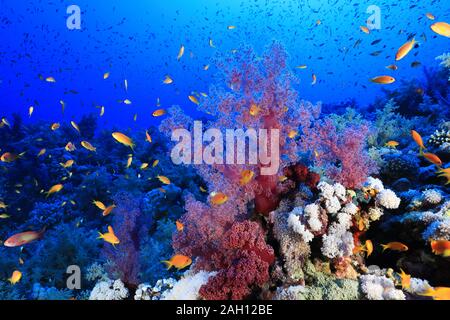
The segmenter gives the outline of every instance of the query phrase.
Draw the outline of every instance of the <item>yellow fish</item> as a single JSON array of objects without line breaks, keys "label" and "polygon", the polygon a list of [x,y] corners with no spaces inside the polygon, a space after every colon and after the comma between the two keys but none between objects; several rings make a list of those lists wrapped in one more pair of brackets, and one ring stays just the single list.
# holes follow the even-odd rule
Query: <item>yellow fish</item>
[{"label": "yellow fish", "polygon": [[177,231],[182,232],[184,230],[184,226],[183,223],[178,220],[177,219],[176,224]]},{"label": "yellow fish", "polygon": [[166,114],[166,111],[163,109],[159,109],[157,110],[152,113],[153,117],[160,117]]},{"label": "yellow fish", "polygon": [[80,133],[80,130],[78,125],[73,121],[71,121],[71,124],[74,129],[79,133]]},{"label": "yellow fish", "polygon": [[260,109],[257,104],[253,103],[250,106],[249,112],[251,116],[257,116],[259,114],[260,110]]},{"label": "yellow fish", "polygon": [[411,284],[411,275],[406,274],[402,269],[400,269],[401,273],[400,273],[402,289],[409,289]]},{"label": "yellow fish", "polygon": [[64,163],[60,163],[61,166],[66,169],[72,167],[75,161],[73,160],[68,160]]},{"label": "yellow fish", "polygon": [[112,205],[107,207],[106,207],[102,214],[104,217],[110,215],[114,208],[115,210],[116,206],[117,205]]},{"label": "yellow fish", "polygon": [[115,140],[122,144],[131,148],[132,150],[135,146],[135,144],[134,144],[132,139],[125,135],[119,132],[114,132],[112,135]]},{"label": "yellow fish", "polygon": [[148,132],[147,130],[146,132],[146,140],[148,143],[152,143],[152,139],[149,133]]},{"label": "yellow fish", "polygon": [[34,111],[34,107],[32,106],[30,106],[29,109],[29,117],[31,117]]},{"label": "yellow fish", "polygon": [[132,101],[128,99],[126,99],[122,102],[126,105],[131,105],[132,103]]},{"label": "yellow fish", "polygon": [[53,186],[52,186],[46,194],[47,196],[48,197],[53,194],[60,192],[64,187],[62,184],[58,184]]},{"label": "yellow fish", "polygon": [[37,155],[37,157],[41,157],[42,156],[46,153],[46,149],[44,148],[42,149],[41,149]]},{"label": "yellow fish", "polygon": [[164,80],[163,81],[164,84],[168,85],[173,83],[173,79],[168,75],[166,75]]},{"label": "yellow fish", "polygon": [[75,145],[71,142],[68,142],[65,147],[65,150],[69,152],[72,152],[76,150],[76,149]]},{"label": "yellow fish", "polygon": [[177,55],[177,60],[179,60],[183,57],[185,50],[184,44],[183,46],[182,44],[179,50],[178,57]]},{"label": "yellow fish", "polygon": [[22,277],[22,273],[19,271],[17,270],[13,272],[11,277],[7,280],[13,285],[14,285],[20,281]]},{"label": "yellow fish", "polygon": [[435,20],[435,16],[434,15],[430,13],[426,13],[426,17],[431,20]]},{"label": "yellow fish", "polygon": [[431,28],[434,32],[438,34],[446,37],[450,37],[450,24],[449,24],[445,22],[437,22],[431,26]]},{"label": "yellow fish", "polygon": [[46,78],[45,81],[51,83],[56,83],[56,81],[54,77],[49,76],[49,77]]},{"label": "yellow fish", "polygon": [[110,73],[108,72],[107,72],[103,74],[103,79],[105,80],[109,78],[110,77]]},{"label": "yellow fish", "polygon": [[153,168],[157,166],[159,164],[159,160],[154,160],[153,164],[152,165]]},{"label": "yellow fish", "polygon": [[197,104],[198,106],[199,102],[198,100],[195,96],[192,95],[188,96],[189,100],[195,104]]},{"label": "yellow fish", "polygon": [[126,167],[127,169],[130,168],[133,160],[133,156],[132,155],[128,155],[130,156],[128,157]]},{"label": "yellow fish", "polygon": [[424,296],[428,296],[433,298],[435,300],[450,300],[450,288],[448,287],[437,287],[433,288],[430,288],[420,295]]},{"label": "yellow fish", "polygon": [[368,27],[364,26],[360,26],[360,30],[365,33],[368,34],[370,33],[370,29],[369,31]]},{"label": "yellow fish", "polygon": [[92,152],[96,152],[96,148],[90,144],[90,143],[86,141],[82,141],[81,144],[83,148],[87,149],[87,150]]},{"label": "yellow fish", "polygon": [[51,126],[51,130],[54,131],[58,130],[60,128],[60,124],[58,123],[53,123]]},{"label": "yellow fish", "polygon": [[109,243],[113,245],[114,246],[118,244],[120,244],[120,240],[118,238],[115,234],[113,228],[110,226],[108,226],[108,233],[103,234],[99,232],[99,236],[98,239],[103,239],[104,241]]},{"label": "yellow fish", "polygon": [[99,209],[104,211],[106,208],[106,207],[101,201],[93,200],[93,204]]},{"label": "yellow fish", "polygon": [[294,130],[292,130],[288,133],[288,137],[292,139],[293,139],[298,135],[298,131]]},{"label": "yellow fish", "polygon": [[400,144],[396,141],[392,141],[394,140],[390,141],[389,141],[385,143],[385,146],[391,148],[395,148]]}]

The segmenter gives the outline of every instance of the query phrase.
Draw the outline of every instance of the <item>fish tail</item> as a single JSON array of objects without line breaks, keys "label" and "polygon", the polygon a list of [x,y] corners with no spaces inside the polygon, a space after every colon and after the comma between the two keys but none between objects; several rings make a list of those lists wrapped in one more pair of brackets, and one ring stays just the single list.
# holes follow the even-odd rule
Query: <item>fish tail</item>
[{"label": "fish tail", "polygon": [[160,261],[165,264],[166,264],[167,268],[167,270],[170,270],[173,266],[173,265],[170,261],[164,260],[165,261]]},{"label": "fish tail", "polygon": [[101,232],[97,232],[99,233],[99,237],[96,239],[103,239],[104,237],[104,236]]},{"label": "fish tail", "polygon": [[388,245],[382,244],[381,243],[382,249],[383,247],[382,252],[384,252],[387,248],[388,250]]},{"label": "fish tail", "polygon": [[424,151],[424,147],[420,147],[419,154],[419,156],[424,156],[423,149]]}]

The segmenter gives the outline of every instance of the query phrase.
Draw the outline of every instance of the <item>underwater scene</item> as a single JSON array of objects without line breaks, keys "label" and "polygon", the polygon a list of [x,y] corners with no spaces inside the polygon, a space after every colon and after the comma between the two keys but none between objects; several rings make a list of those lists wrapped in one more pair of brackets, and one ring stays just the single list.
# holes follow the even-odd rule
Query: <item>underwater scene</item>
[{"label": "underwater scene", "polygon": [[446,300],[450,299],[450,6],[449,0],[133,0],[58,0],[0,0],[0,300]]}]

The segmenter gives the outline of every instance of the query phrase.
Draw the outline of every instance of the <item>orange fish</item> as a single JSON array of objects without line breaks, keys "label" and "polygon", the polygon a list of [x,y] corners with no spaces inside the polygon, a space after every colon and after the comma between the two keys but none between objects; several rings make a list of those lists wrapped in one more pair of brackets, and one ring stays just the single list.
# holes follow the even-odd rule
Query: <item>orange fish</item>
[{"label": "orange fish", "polygon": [[447,179],[446,185],[449,184],[450,184],[450,168],[446,168],[448,169],[440,169],[438,172],[438,176],[443,178]]},{"label": "orange fish", "polygon": [[401,273],[400,273],[402,289],[409,289],[411,284],[411,275],[406,274],[402,269],[400,269]]},{"label": "orange fish", "polygon": [[398,66],[394,64],[392,64],[387,66],[386,67],[386,68],[394,71],[398,70]]},{"label": "orange fish", "polygon": [[60,128],[60,124],[58,123],[53,123],[51,126],[51,130],[54,131],[58,130]]},{"label": "orange fish", "polygon": [[8,280],[13,285],[14,285],[20,281],[22,277],[22,273],[20,271],[16,270],[17,271],[14,271],[12,275]]},{"label": "orange fish", "polygon": [[160,182],[167,185],[170,185],[171,183],[170,179],[164,176],[162,176],[158,175],[157,177]]},{"label": "orange fish", "polygon": [[83,147],[83,148],[87,149],[87,150],[92,152],[96,152],[96,148],[93,145],[86,141],[82,141],[81,144]]},{"label": "orange fish", "polygon": [[62,184],[57,184],[53,186],[52,186],[46,194],[47,198],[48,197],[53,194],[60,192],[64,187]]},{"label": "orange fish", "polygon": [[76,149],[75,145],[71,142],[68,142],[65,147],[65,150],[69,152],[72,152],[76,150]]},{"label": "orange fish", "polygon": [[102,213],[104,217],[110,215],[114,208],[115,210],[116,206],[117,205],[112,205],[107,207],[106,207],[103,212],[104,213]]},{"label": "orange fish", "polygon": [[192,259],[188,257],[183,255],[177,254],[178,255],[174,255],[170,260],[161,261],[166,264],[167,268],[167,270],[169,270],[173,267],[174,267],[179,270],[181,270],[187,267],[192,264]]},{"label": "orange fish", "polygon": [[251,116],[257,116],[259,114],[260,110],[260,109],[257,104],[253,103],[250,106],[249,112]]},{"label": "orange fish", "polygon": [[191,95],[187,97],[189,98],[189,100],[193,103],[197,105],[199,105],[199,101],[198,100],[195,96]]},{"label": "orange fish", "polygon": [[441,255],[444,257],[450,257],[450,241],[444,240],[432,240],[430,244],[431,246],[432,252],[437,255]]},{"label": "orange fish", "polygon": [[367,28],[369,27],[364,26],[360,26],[360,30],[367,34],[371,33],[369,32],[371,31]]},{"label": "orange fish", "polygon": [[377,84],[391,84],[395,82],[396,80],[395,78],[390,76],[384,75],[380,76],[378,76],[371,79],[370,81]]},{"label": "orange fish", "polygon": [[419,294],[423,296],[428,296],[433,298],[435,300],[450,300],[450,288],[448,287],[436,287],[434,288],[429,288],[426,292]]},{"label": "orange fish", "polygon": [[240,179],[240,185],[242,186],[246,185],[252,180],[254,176],[254,172],[250,170],[246,170],[242,171]]},{"label": "orange fish", "polygon": [[155,111],[154,111],[152,115],[154,116],[152,117],[160,117],[166,114],[166,111],[163,109],[159,109]]},{"label": "orange fish", "polygon": [[146,132],[146,140],[148,143],[152,143],[152,139],[149,133],[148,132],[147,130]]},{"label": "orange fish", "polygon": [[384,145],[387,147],[391,148],[395,148],[400,144],[396,141],[389,141]]},{"label": "orange fish", "polygon": [[442,162],[440,158],[436,155],[432,153],[423,153],[422,155],[430,162],[434,164],[439,167],[442,166]]},{"label": "orange fish", "polygon": [[177,219],[176,224],[177,231],[182,232],[184,230],[184,226],[183,223],[178,220]]},{"label": "orange fish", "polygon": [[407,251],[408,249],[408,248],[405,244],[398,242],[390,242],[387,244],[381,244],[382,248],[383,248],[383,252],[387,249],[393,250],[396,251]]},{"label": "orange fish", "polygon": [[122,133],[118,132],[114,132],[113,134],[112,132],[112,137],[118,142],[133,149],[135,146],[135,145],[132,139]]},{"label": "orange fish", "polygon": [[7,239],[4,243],[4,246],[9,247],[20,247],[30,243],[41,238],[45,232],[45,227],[42,231],[38,232],[34,231],[30,231],[16,234]]},{"label": "orange fish", "polygon": [[22,157],[25,153],[25,152],[18,155],[9,152],[5,152],[7,153],[2,154],[0,158],[0,161],[7,163],[11,163]]},{"label": "orange fish", "polygon": [[434,15],[430,13],[426,13],[426,17],[431,20],[435,20],[435,16]]},{"label": "orange fish", "polygon": [[315,85],[317,82],[317,78],[316,74],[312,74],[312,81],[311,85]]},{"label": "orange fish", "polygon": [[220,192],[212,192],[210,195],[211,198],[210,199],[211,204],[216,205],[221,205],[227,202],[228,200],[228,196]]},{"label": "orange fish", "polygon": [[414,37],[412,40],[407,42],[399,48],[396,54],[396,61],[398,61],[402,59],[413,49],[415,44],[416,44]]},{"label": "orange fish", "polygon": [[414,130],[411,130],[411,135],[413,139],[420,148],[421,151],[427,148],[424,145],[423,140],[420,134]]},{"label": "orange fish", "polygon": [[109,243],[113,245],[114,246],[121,243],[120,242],[120,241],[115,234],[113,228],[110,226],[108,226],[108,233],[103,234],[99,232],[99,236],[98,239],[103,239],[104,241]]}]

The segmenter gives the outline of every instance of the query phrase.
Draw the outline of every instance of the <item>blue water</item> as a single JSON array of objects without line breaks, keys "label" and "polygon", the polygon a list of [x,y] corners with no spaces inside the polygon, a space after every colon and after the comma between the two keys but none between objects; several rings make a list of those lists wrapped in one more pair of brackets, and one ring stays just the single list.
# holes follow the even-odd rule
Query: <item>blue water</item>
[{"label": "blue water", "polygon": [[[83,114],[101,112],[96,106],[105,106],[105,114],[100,121],[100,126],[145,126],[158,122],[151,115],[159,98],[163,108],[176,104],[181,105],[186,112],[194,114],[195,106],[186,98],[192,91],[207,92],[216,70],[213,64],[208,71],[202,70],[218,52],[224,53],[239,48],[242,44],[251,45],[259,52],[273,39],[281,40],[289,53],[292,68],[306,63],[308,69],[294,69],[300,81],[297,86],[302,99],[331,103],[355,98],[363,106],[370,104],[381,92],[381,86],[370,83],[369,79],[380,74],[394,75],[398,81],[388,87],[394,89],[404,80],[422,77],[422,67],[437,67],[435,57],[448,50],[448,39],[433,33],[430,29],[431,22],[424,14],[431,11],[436,17],[436,21],[450,21],[450,4],[447,0],[423,1],[347,1],[343,0],[275,1],[210,1],[202,0],[141,1],[101,0],[97,1],[77,0],[75,4],[81,8],[81,30],[69,30],[66,26],[66,8],[73,3],[69,1],[0,0],[0,115],[18,113],[28,119],[28,107],[32,105],[36,108],[29,122],[44,119],[50,122],[76,120]],[[420,46],[398,64],[399,71],[386,70],[386,66],[393,63],[396,50],[414,34]],[[369,5],[378,5],[381,10],[381,29],[365,34],[360,29],[370,15],[365,12]],[[162,81],[167,73],[175,80],[173,85],[163,85]],[[48,83],[39,79],[39,75],[55,77],[57,83]],[[185,55],[177,62],[178,51],[182,43],[186,48]],[[422,65],[415,69],[409,65],[414,61],[420,61]],[[119,104],[117,100],[132,100],[132,105]],[[311,86],[313,73],[317,75],[317,85]],[[63,115],[59,100],[64,100],[66,107]],[[109,80],[102,80],[105,72],[111,72]],[[130,85],[127,93],[124,87],[125,78]],[[209,39],[213,40],[216,49],[209,46]],[[376,51],[381,51],[377,57],[369,54]],[[64,94],[73,89],[79,94]],[[376,39],[382,39],[378,44],[370,45]],[[230,25],[237,27],[228,31]],[[132,121],[137,113],[137,122]]]}]

